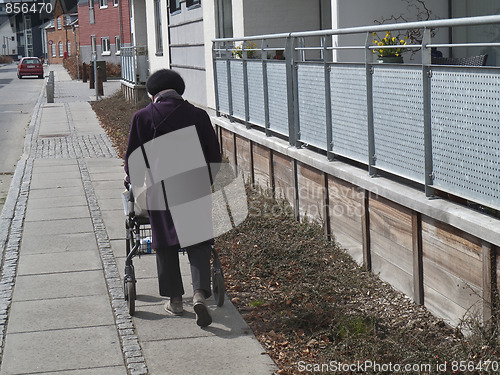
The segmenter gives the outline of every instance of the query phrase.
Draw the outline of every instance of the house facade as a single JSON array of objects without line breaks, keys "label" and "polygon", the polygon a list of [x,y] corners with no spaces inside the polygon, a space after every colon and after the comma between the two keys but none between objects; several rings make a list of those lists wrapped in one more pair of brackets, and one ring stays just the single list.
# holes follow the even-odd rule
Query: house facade
[{"label": "house facade", "polygon": [[64,59],[77,53],[78,51],[79,39],[78,16],[76,12],[76,1],[72,5],[68,2],[55,1],[53,14],[54,18],[50,21],[49,25],[45,27],[46,50],[48,62],[52,64],[62,64]]},{"label": "house facade", "polygon": [[16,32],[14,19],[7,14],[6,5],[0,2],[0,55],[5,56],[17,57],[18,54]]},{"label": "house facade", "polygon": [[129,0],[80,0],[78,3],[78,12],[80,35],[80,47],[81,61],[88,63],[92,60],[92,52],[96,52],[97,60],[116,64],[120,64],[120,51],[122,46],[129,46],[131,42],[131,21],[129,4]]}]

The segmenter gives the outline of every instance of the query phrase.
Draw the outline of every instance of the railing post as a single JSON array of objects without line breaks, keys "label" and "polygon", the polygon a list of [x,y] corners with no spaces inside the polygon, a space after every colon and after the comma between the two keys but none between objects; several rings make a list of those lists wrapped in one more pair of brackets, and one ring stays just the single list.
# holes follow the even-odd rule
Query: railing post
[{"label": "railing post", "polygon": [[297,132],[295,120],[295,107],[296,101],[295,90],[296,86],[295,57],[295,52],[294,43],[295,39],[289,36],[286,41],[286,50],[285,54],[286,64],[287,88],[288,117],[289,137],[289,141],[290,145],[295,146],[297,145]]},{"label": "railing post", "polygon": [[215,102],[216,112],[216,116],[220,118],[220,104],[219,99],[218,80],[217,71],[216,50],[215,52],[216,46],[216,42],[212,42],[212,52],[213,68],[214,88]]},{"label": "railing post", "polygon": [[365,43],[365,57],[366,79],[367,110],[368,150],[368,163],[370,176],[375,176],[377,173],[375,165],[376,165],[376,152],[374,130],[374,121],[373,98],[373,72],[374,72],[372,64],[372,53],[369,47],[370,45],[370,32],[367,32]]},{"label": "railing post", "polygon": [[422,68],[423,90],[423,102],[424,124],[424,143],[425,165],[424,171],[425,175],[425,193],[428,198],[434,195],[433,182],[434,177],[433,172],[432,138],[431,102],[431,78],[432,74],[431,67],[431,49],[426,46],[431,43],[431,33],[430,29],[426,28],[424,30],[422,44]]},{"label": "railing post", "polygon": [[[231,59],[229,56],[226,56],[226,61],[227,61],[226,65],[227,71],[227,78],[228,96],[228,100],[229,118],[232,123],[233,121],[233,106],[232,97],[231,76],[231,69],[230,65]],[[227,46],[226,48],[226,53],[227,51]]]},{"label": "railing post", "polygon": [[264,50],[265,46],[265,39],[263,39],[261,45],[261,57],[262,63],[263,85],[264,104],[265,120],[265,132],[266,136],[270,136],[270,126],[269,103],[269,89],[268,85],[267,66],[267,52]]},{"label": "railing post", "polygon": [[251,126],[249,120],[249,103],[248,80],[248,73],[247,69],[248,61],[248,56],[247,51],[245,48],[244,43],[242,46],[243,69],[243,83],[244,95],[245,117],[245,125],[247,129],[251,128]]},{"label": "railing post", "polygon": [[326,36],[323,36],[322,39],[323,47],[322,51],[322,55],[324,66],[325,88],[325,104],[326,126],[326,134],[327,157],[330,162],[334,159],[333,150],[332,118],[331,95],[330,75],[331,69],[331,65],[327,62],[328,50],[327,45]]}]

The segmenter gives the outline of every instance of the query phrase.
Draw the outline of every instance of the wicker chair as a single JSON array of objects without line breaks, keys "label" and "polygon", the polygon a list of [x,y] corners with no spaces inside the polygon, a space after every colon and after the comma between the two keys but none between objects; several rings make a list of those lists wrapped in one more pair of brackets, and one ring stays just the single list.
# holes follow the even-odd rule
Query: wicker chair
[{"label": "wicker chair", "polygon": [[485,66],[488,55],[484,54],[485,55],[481,55],[466,57],[458,58],[436,57],[432,57],[431,62],[434,65],[450,65],[473,66]]}]

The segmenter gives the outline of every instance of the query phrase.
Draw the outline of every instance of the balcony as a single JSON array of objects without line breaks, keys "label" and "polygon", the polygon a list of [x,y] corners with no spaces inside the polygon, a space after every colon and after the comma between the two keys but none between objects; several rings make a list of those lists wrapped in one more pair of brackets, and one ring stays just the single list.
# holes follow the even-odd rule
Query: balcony
[{"label": "balcony", "polygon": [[[479,17],[372,26],[344,29],[220,39],[213,40],[213,60],[217,115],[272,136],[286,139],[292,147],[314,149],[320,158],[337,159],[363,166],[371,176],[382,174],[420,187],[425,196],[448,195],[494,210],[500,210],[500,71],[498,67],[451,65],[437,65],[446,63],[462,64],[468,62],[467,58],[460,60],[432,59],[432,49],[477,48],[499,47],[500,43],[433,43],[431,30],[480,25],[500,25],[500,16]],[[377,63],[373,51],[382,48],[373,44],[373,33],[402,30],[422,30],[422,42],[400,47],[419,56],[418,63]],[[362,35],[366,41],[363,45],[337,45],[333,41],[346,35]],[[364,59],[356,62],[340,62],[334,57],[344,51],[358,51]]]},{"label": "balcony", "polygon": [[145,86],[147,78],[148,71],[147,46],[132,46],[130,47],[122,47],[120,51],[121,65],[121,76],[122,90],[125,96],[129,101],[137,103],[147,95]]}]

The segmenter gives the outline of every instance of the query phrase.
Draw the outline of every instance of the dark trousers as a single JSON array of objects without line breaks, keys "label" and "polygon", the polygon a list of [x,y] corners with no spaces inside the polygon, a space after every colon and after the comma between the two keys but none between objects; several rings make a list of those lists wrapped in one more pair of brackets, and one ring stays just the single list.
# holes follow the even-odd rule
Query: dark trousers
[{"label": "dark trousers", "polygon": [[[156,250],[156,258],[158,274],[159,290],[160,295],[166,297],[175,297],[182,296],[184,293],[179,261],[179,246],[169,246],[169,247]],[[207,299],[211,294],[210,282],[211,277],[210,272],[211,245],[207,242],[202,243],[185,248],[189,258],[193,289],[194,291],[200,289],[204,291]]]}]

